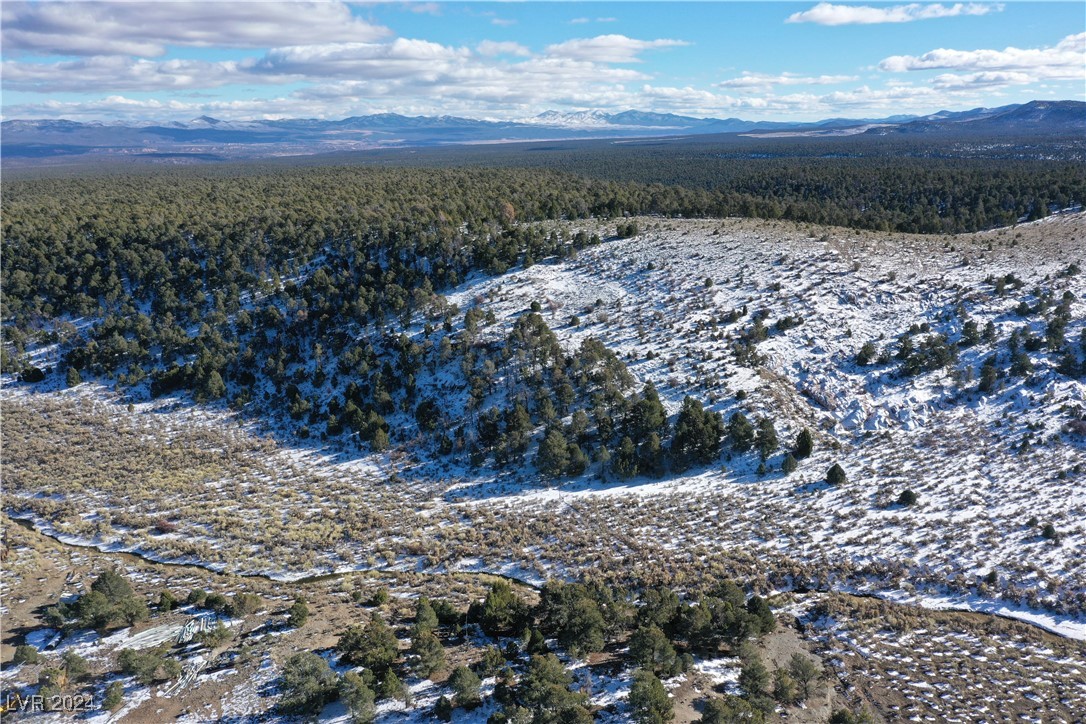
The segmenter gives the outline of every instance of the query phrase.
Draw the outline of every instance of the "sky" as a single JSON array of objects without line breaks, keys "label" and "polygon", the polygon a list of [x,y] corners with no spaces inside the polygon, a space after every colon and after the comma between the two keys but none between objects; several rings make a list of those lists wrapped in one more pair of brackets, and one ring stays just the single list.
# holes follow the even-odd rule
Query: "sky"
[{"label": "sky", "polygon": [[186,121],[201,115],[230,120],[282,118],[338,118],[384,112],[510,120],[525,119],[547,110],[654,111],[704,117],[802,121],[834,117],[871,118],[1005,105],[1037,99],[1086,99],[1086,12],[1082,2],[843,3],[829,2],[410,2],[388,3],[298,2],[78,2],[4,0],[0,6],[2,112],[4,118],[65,118],[83,121]]}]

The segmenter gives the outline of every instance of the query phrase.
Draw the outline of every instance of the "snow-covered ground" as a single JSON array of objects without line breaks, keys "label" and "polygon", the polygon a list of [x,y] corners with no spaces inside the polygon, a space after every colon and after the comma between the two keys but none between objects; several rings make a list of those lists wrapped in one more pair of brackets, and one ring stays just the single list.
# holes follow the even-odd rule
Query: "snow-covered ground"
[{"label": "snow-covered ground", "polygon": [[[719,464],[658,480],[609,481],[594,467],[581,478],[543,485],[531,469],[480,471],[428,461],[424,451],[344,458],[338,450],[255,439],[256,431],[220,411],[164,402],[137,405],[124,422],[139,427],[148,444],[197,442],[208,450],[207,473],[167,489],[172,498],[118,497],[120,491],[91,490],[82,520],[64,517],[54,532],[85,543],[291,579],[314,572],[376,568],[495,571],[531,581],[596,568],[657,567],[664,571],[748,571],[769,577],[768,586],[841,587],[900,596],[922,605],[979,605],[1002,615],[1017,615],[1069,636],[1081,631],[1086,600],[1086,456],[1083,439],[1063,430],[1086,406],[1086,385],[1056,372],[1057,355],[1040,350],[1030,380],[1003,375],[1001,389],[990,395],[974,391],[981,363],[1023,326],[1043,336],[1044,318],[1015,312],[1022,301],[1035,305],[1041,290],[1076,295],[1066,338],[1076,345],[1086,320],[1086,277],[1064,273],[1086,255],[1086,216],[1077,213],[1011,229],[952,237],[923,237],[805,227],[780,222],[640,219],[640,235],[587,248],[572,259],[470,279],[448,296],[462,311],[479,304],[498,318],[482,335],[501,339],[532,301],[542,304],[544,318],[570,352],[589,336],[602,340],[626,362],[639,383],[652,380],[672,413],[689,393],[728,417],[735,411],[772,419],[785,447],[804,426],[815,432],[815,454],[788,477],[779,472],[785,448],[772,455],[762,476],[755,454],[721,458]],[[895,352],[898,336],[919,323],[958,339],[964,314],[982,329],[991,321],[999,339],[962,350],[954,372],[941,369],[906,378],[896,375],[897,362],[859,367],[854,358],[865,341]],[[730,344],[762,309],[770,336],[756,347],[764,363],[756,367],[737,364]],[[127,507],[147,521],[167,515],[178,531],[154,534],[119,522],[103,527],[97,510]],[[417,383],[455,409],[464,402],[451,374],[422,372]],[[102,397],[88,387],[49,396],[5,388],[5,405]],[[20,515],[35,493],[23,490],[5,500],[5,510]],[[849,482],[833,489],[822,482],[835,461],[845,468]],[[992,280],[1011,274],[1022,283],[997,294]],[[919,497],[912,507],[896,503],[906,488]],[[1047,522],[1060,534],[1058,543],[1039,535]],[[98,401],[99,412],[118,414],[122,406]],[[792,316],[799,324],[779,332],[775,323]],[[1027,453],[1017,449],[1026,434],[1033,441]],[[222,457],[235,444],[245,455]],[[62,486],[39,494],[64,496]]]}]

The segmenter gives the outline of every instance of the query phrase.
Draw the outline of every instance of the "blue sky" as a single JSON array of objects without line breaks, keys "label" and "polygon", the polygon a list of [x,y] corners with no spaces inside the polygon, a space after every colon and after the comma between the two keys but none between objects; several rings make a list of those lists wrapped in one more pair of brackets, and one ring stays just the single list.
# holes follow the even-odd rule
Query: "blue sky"
[{"label": "blue sky", "polygon": [[2,2],[3,114],[5,118],[71,118],[81,120],[186,120],[204,114],[227,119],[294,117],[336,118],[380,112],[520,120],[547,110],[641,110],[744,119],[807,120],[837,116],[870,117],[1009,104],[1039,98],[1083,99],[1086,94],[1086,15],[1081,2],[944,3],[628,2],[479,3],[201,2]]}]

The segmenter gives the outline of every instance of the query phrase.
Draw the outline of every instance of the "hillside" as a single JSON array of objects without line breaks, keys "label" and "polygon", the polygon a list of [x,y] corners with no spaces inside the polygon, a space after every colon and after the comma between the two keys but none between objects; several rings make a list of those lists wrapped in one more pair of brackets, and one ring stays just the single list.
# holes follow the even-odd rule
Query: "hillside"
[{"label": "hillside", "polygon": [[[1069,211],[1015,226],[957,235],[867,231],[773,219],[690,219],[608,213],[620,205],[682,203],[656,187],[579,180],[553,172],[376,170],[362,176],[346,170],[264,175],[19,182],[7,198],[5,291],[4,514],[34,527],[3,548],[23,564],[47,534],[51,577],[12,579],[21,631],[5,639],[5,654],[37,641],[47,662],[69,653],[87,659],[94,695],[121,681],[132,721],[154,710],[271,717],[288,697],[295,648],[318,652],[340,678],[354,667],[346,626],[383,617],[395,629],[393,656],[365,686],[381,692],[378,720],[422,719],[458,698],[445,672],[468,663],[483,682],[479,721],[534,696],[529,686],[545,650],[560,654],[554,676],[593,682],[566,704],[610,721],[627,721],[639,663],[630,638],[645,630],[660,597],[677,597],[658,627],[674,648],[668,663],[654,669],[686,722],[714,700],[802,721],[823,721],[832,709],[948,718],[979,709],[994,686],[1028,690],[1014,711],[1075,711],[1086,635],[1086,494],[1086,285],[1086,213]],[[130,602],[94,615],[83,578],[114,566],[129,572],[141,601],[162,590],[208,586],[178,612]],[[825,670],[803,705],[786,691],[773,701],[751,693],[752,661],[788,672],[795,653]],[[443,674],[427,672],[412,611],[419,593],[451,600],[436,636],[450,663]],[[153,644],[194,616],[222,622],[226,632],[158,650]],[[994,650],[1023,659],[953,671],[928,662]],[[7,685],[27,692],[47,663],[5,668]],[[315,613],[307,633],[295,633],[288,609],[303,595]],[[517,625],[481,611],[490,596],[504,597]],[[492,573],[513,578],[524,605],[494,591]],[[36,212],[60,187],[79,191],[48,216]],[[280,200],[257,217],[236,214],[258,196]],[[144,211],[128,221],[117,194]],[[926,691],[903,699],[897,683]],[[127,647],[167,658],[137,660]],[[460,193],[439,195],[435,178]]]},{"label": "hillside", "polygon": [[[359,455],[348,441],[300,440],[285,427],[281,444],[313,449],[303,477],[290,484],[315,525],[330,510],[329,549],[313,539],[300,550],[262,525],[261,539],[276,552],[247,556],[244,569],[304,572],[353,565],[370,534],[353,531],[326,479],[365,473],[366,527],[382,528],[387,538],[440,566],[518,566],[558,572],[587,555],[633,560],[646,552],[697,570],[701,551],[757,559],[771,585],[833,585],[886,591],[916,588],[1028,602],[1081,616],[1085,590],[1081,562],[1072,552],[1082,545],[1082,403],[1081,214],[1002,231],[941,239],[802,229],[778,222],[679,222],[641,218],[639,235],[583,249],[576,257],[466,282],[447,296],[447,305],[464,310],[445,333],[462,345],[466,318],[475,352],[470,371],[460,362],[441,363],[441,330],[415,321],[404,330],[409,344],[427,352],[413,377],[414,400],[439,400],[440,436],[426,434],[420,409],[384,409],[393,450],[326,467],[319,459]],[[124,489],[89,482],[85,493],[115,512],[128,508],[136,517],[122,528],[125,538],[169,558],[178,555],[173,536],[146,536],[156,519],[203,527],[197,550],[228,565],[248,535],[223,518],[237,494],[217,485],[221,502],[172,513],[177,499],[123,503]],[[533,315],[568,360],[583,356],[591,339],[613,352],[614,381],[574,382],[566,413],[529,395],[531,372],[499,352]],[[604,437],[596,391],[613,385],[635,403],[647,381],[658,390],[669,420],[660,426],[663,467],[652,476],[629,478],[616,464],[619,436],[635,436],[628,417],[618,417],[616,437]],[[671,456],[681,400],[688,395],[722,418],[722,438],[710,465]],[[550,428],[584,450],[584,472],[570,476],[564,467],[540,480],[538,447]],[[498,550],[468,555],[456,531],[478,535],[488,519],[497,531],[520,530],[530,557],[523,559]],[[58,449],[68,433],[44,419],[5,433],[7,449],[17,460],[43,444]],[[35,502],[43,489],[38,464],[13,470],[9,490],[63,532],[55,503]],[[485,442],[485,419],[521,398],[525,402],[524,443]],[[779,469],[803,428],[813,433],[814,453],[787,476]],[[41,403],[34,387],[15,385],[8,394],[10,420],[23,417]],[[754,426],[770,420],[775,437],[760,473]],[[444,526],[448,515],[471,519],[471,526],[443,530],[439,549],[425,543],[428,525]],[[749,443],[736,436],[731,419],[739,411],[752,423]],[[838,462],[849,483],[826,487],[826,470]],[[420,519],[394,513],[403,500],[426,511]],[[162,409],[162,400],[137,403],[136,411]],[[134,416],[139,427],[174,418]],[[554,529],[569,531],[569,541],[549,540]],[[606,228],[590,222],[580,230],[607,235]],[[577,408],[591,413],[583,424],[571,421]],[[300,520],[275,514],[288,531]],[[918,499],[909,506],[898,501],[907,489]],[[478,397],[478,371],[491,376]],[[455,451],[464,444],[475,451],[471,460]],[[206,501],[209,489],[186,488]],[[1041,536],[1050,523],[1059,540]],[[218,528],[233,541],[224,551]],[[120,413],[117,434],[131,424]],[[9,511],[29,511],[9,498]],[[864,366],[856,357],[873,345]],[[547,376],[544,391],[561,385]]]}]

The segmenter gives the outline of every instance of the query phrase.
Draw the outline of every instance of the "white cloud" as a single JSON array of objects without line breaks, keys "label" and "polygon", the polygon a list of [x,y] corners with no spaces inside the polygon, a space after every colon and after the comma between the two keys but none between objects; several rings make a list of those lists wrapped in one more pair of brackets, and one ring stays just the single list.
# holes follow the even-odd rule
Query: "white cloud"
[{"label": "white cloud", "polygon": [[472,54],[467,48],[455,48],[424,40],[398,38],[390,43],[335,43],[285,47],[270,49],[261,59],[239,63],[241,69],[254,75],[293,76],[312,78],[394,78],[414,76],[429,77],[448,71],[452,65],[465,62]]},{"label": "white cloud", "polygon": [[875,7],[860,5],[844,5],[821,2],[809,10],[795,13],[785,20],[789,23],[803,23],[807,22],[831,26],[863,24],[900,23],[929,19],[973,15],[983,15],[993,12],[1001,12],[1004,6],[997,3],[957,3],[952,5],[912,3],[904,5]]},{"label": "white cloud", "polygon": [[773,75],[750,72],[744,72],[741,76],[713,84],[714,87],[723,88],[766,88],[781,85],[787,86],[796,85],[832,85],[857,80],[856,76],[836,75],[804,76],[792,73],[785,73],[778,75]]},{"label": "white cloud", "polygon": [[476,45],[476,51],[479,55],[491,57],[501,55],[511,55],[521,57],[527,57],[531,55],[530,50],[525,46],[513,41],[497,41],[485,40]]},{"label": "white cloud", "polygon": [[349,6],[340,2],[22,2],[5,0],[0,8],[4,54],[113,55],[158,56],[164,54],[167,46],[259,48],[290,44],[360,41],[372,41],[389,35],[390,31],[352,16]]},{"label": "white cloud", "polygon": [[517,24],[517,20],[497,17],[491,19],[491,24],[502,27],[508,27]]},{"label": "white cloud", "polygon": [[605,23],[616,22],[618,18],[612,17],[598,17],[594,18],[586,17],[580,17],[569,20],[569,24],[586,24],[594,22],[599,23]]},{"label": "white cloud", "polygon": [[219,87],[227,83],[236,75],[236,64],[232,62],[215,63],[193,60],[152,61],[115,56],[98,56],[79,60],[54,63],[25,63],[17,61],[3,61],[2,68],[3,85],[6,89],[50,93],[57,92],[178,90]]},{"label": "white cloud", "polygon": [[942,74],[931,80],[932,87],[939,90],[976,90],[1002,87],[1011,85],[1032,83],[1035,79],[1028,73],[1017,71],[985,71],[967,74]]},{"label": "white cloud", "polygon": [[901,55],[889,57],[880,62],[879,67],[882,71],[897,72],[935,70],[949,70],[974,72],[991,71],[1019,71],[1028,75],[1027,80],[1053,79],[1070,80],[1083,80],[1086,67],[1086,32],[1066,37],[1054,47],[1024,49],[1009,47],[1002,50],[985,49],[965,51],[942,48],[930,51],[920,56]]},{"label": "white cloud", "polygon": [[548,46],[545,53],[551,57],[572,59],[603,63],[625,63],[640,62],[638,55],[646,50],[690,45],[685,41],[670,39],[644,40],[634,39],[620,34],[599,35],[593,38],[574,39]]}]

